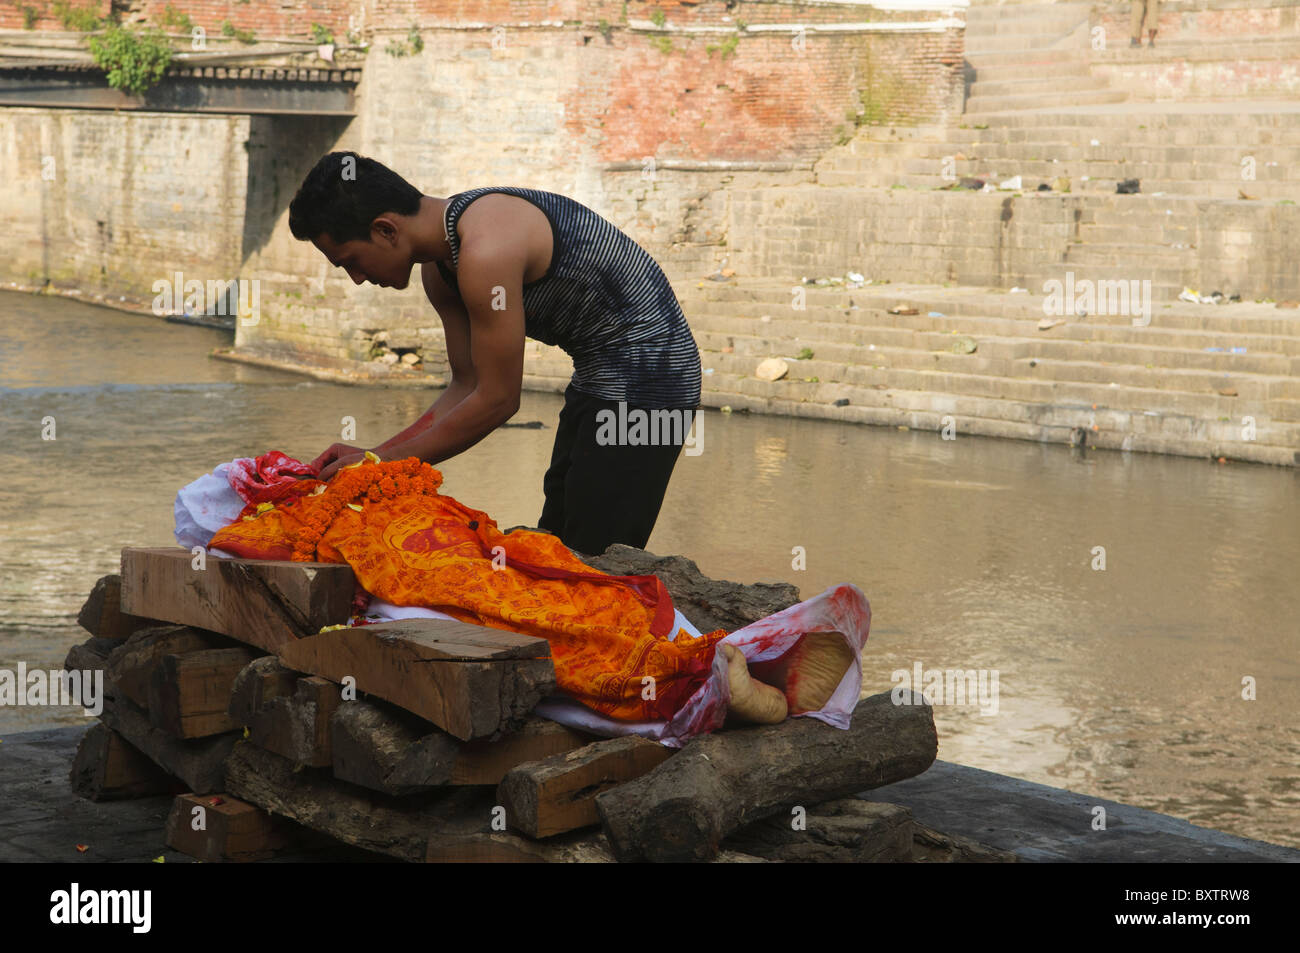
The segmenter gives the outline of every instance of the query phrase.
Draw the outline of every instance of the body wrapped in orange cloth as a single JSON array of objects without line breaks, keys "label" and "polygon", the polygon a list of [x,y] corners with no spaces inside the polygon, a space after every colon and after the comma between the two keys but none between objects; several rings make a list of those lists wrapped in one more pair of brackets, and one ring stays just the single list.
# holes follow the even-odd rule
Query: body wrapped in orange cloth
[{"label": "body wrapped in orange cloth", "polygon": [[[400,461],[366,462],[339,471],[327,484],[311,478],[277,486],[271,502],[249,502],[237,519],[214,534],[209,545],[219,551],[248,558],[348,563],[367,593],[390,604],[438,610],[462,621],[543,637],[549,642],[559,690],[594,712],[624,722],[690,721],[686,735],[719,727],[731,697],[726,681],[727,663],[716,650],[724,638],[755,662],[787,654],[799,637],[800,604],[731,635],[721,629],[698,636],[675,626],[672,598],[656,576],[612,576],[587,567],[554,535],[519,529],[504,535],[489,516],[439,492],[442,473],[415,458]],[[862,676],[857,656],[869,626],[869,608],[857,587],[844,585],[822,594],[839,630],[834,636],[852,656],[839,691],[837,714],[853,708]],[[832,714],[821,719],[847,728],[847,715]],[[711,691],[700,691],[712,679]]]}]

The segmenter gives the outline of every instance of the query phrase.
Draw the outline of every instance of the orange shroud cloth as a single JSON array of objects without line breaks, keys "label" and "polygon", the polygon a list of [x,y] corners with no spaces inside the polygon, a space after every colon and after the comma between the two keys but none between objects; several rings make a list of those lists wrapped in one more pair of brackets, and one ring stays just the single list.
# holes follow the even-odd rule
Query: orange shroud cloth
[{"label": "orange shroud cloth", "polygon": [[339,471],[328,483],[306,479],[290,497],[277,503],[250,504],[236,521],[216,533],[209,546],[243,557],[348,563],[365,591],[392,604],[437,609],[466,622],[547,638],[560,689],[594,710],[622,721],[668,720],[709,676],[716,644],[728,634],[722,629],[695,638],[683,630],[670,642],[675,615],[670,595],[656,576],[612,576],[582,564],[555,536],[520,529],[504,535],[490,517],[438,492],[443,476],[429,464],[414,459],[364,464]]}]

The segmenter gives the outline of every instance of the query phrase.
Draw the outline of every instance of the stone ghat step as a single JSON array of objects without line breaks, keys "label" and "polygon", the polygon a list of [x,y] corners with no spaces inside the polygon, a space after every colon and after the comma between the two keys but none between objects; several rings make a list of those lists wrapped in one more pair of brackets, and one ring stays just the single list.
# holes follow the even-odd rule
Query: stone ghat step
[{"label": "stone ghat step", "polygon": [[1045,22],[1040,29],[1036,26],[1012,32],[1002,32],[973,36],[967,34],[965,41],[966,56],[1029,52],[1040,53],[1067,45],[1078,46],[1073,40],[1082,27],[1086,31],[1086,20],[1072,18],[1060,20],[1055,23]]},{"label": "stone ghat step", "polygon": [[[1300,465],[1299,435],[1292,432],[1290,445],[1266,437],[1257,422],[1255,440],[1244,440],[1241,420],[1225,413],[1226,419],[1205,419],[1175,412],[1117,410],[1059,393],[1046,402],[999,396],[956,396],[942,387],[935,390],[894,390],[846,385],[759,381],[753,377],[715,372],[705,376],[701,405],[801,417],[939,431],[951,421],[958,433],[1069,444],[1076,429],[1086,429],[1088,444],[1093,447],[1256,462],[1284,466]],[[530,372],[526,369],[523,385],[532,390],[562,392],[568,381],[568,372]],[[849,399],[850,405],[834,407],[835,399]],[[933,382],[942,385],[941,375],[932,375]]]},{"label": "stone ghat step", "polygon": [[1290,167],[1300,160],[1300,129],[1296,134],[1294,143],[1252,142],[1242,133],[1220,136],[1224,141],[1193,144],[1139,141],[1133,137],[1092,141],[1084,138],[1034,139],[1001,137],[982,131],[982,138],[949,138],[872,141],[860,140],[849,150],[831,153],[815,167],[869,170],[883,160],[899,163],[915,160],[937,161],[960,154],[968,161],[987,160],[1030,162],[1118,163],[1123,162],[1231,169],[1235,179],[1242,180],[1243,158],[1253,157],[1255,176],[1285,178],[1295,174]]},{"label": "stone ghat step", "polygon": [[[1028,126],[1009,125],[1002,122],[1015,112],[981,117],[965,117],[959,122],[942,128],[926,127],[909,132],[890,127],[869,127],[848,144],[843,154],[878,154],[890,151],[905,152],[904,147],[884,144],[909,142],[958,147],[968,152],[1005,144],[1022,144],[1044,150],[1090,149],[1119,147],[1130,149],[1147,147],[1162,150],[1172,148],[1195,150],[1212,147],[1222,149],[1275,149],[1280,151],[1300,148],[1300,124],[1274,126],[1252,123],[1220,125],[1195,116],[1186,123],[1170,127],[1149,125],[1139,116],[1128,122],[1107,125],[1083,126],[1046,123]],[[1094,138],[1101,144],[1097,148],[1090,145]],[[1195,159],[1194,154],[1180,158]]]},{"label": "stone ghat step", "polygon": [[1111,88],[1083,89],[1071,88],[1047,93],[1041,92],[1017,94],[987,95],[973,89],[971,96],[966,100],[964,112],[967,118],[983,114],[1017,110],[1023,110],[1065,105],[1086,105],[1124,102],[1130,97],[1127,91]]},{"label": "stone ghat step", "polygon": [[970,88],[969,99],[974,100],[984,97],[1025,94],[1054,96],[1062,91],[1063,87],[1073,91],[1084,90],[1113,89],[1105,78],[1095,77],[1085,71],[1079,71],[1073,74],[1067,73],[1062,76],[1047,74],[1042,70],[1035,68],[1014,75],[996,79],[985,75],[982,71]]},{"label": "stone ghat step", "polygon": [[[996,398],[1051,405],[1063,402],[1086,409],[1098,409],[1146,417],[1172,415],[1221,424],[1235,422],[1240,426],[1245,415],[1254,419],[1260,440],[1300,449],[1300,422],[1295,399],[1250,396],[1238,377],[1222,380],[1219,387],[1204,392],[1122,383],[1112,377],[1094,380],[1081,373],[1056,379],[1054,371],[1071,372],[1068,362],[1043,362],[1030,373],[1015,375],[982,372],[978,355],[964,355],[965,365],[951,356],[926,355],[930,366],[911,367],[818,360],[787,360],[789,374],[778,382],[761,381],[754,375],[760,356],[702,352],[705,389],[715,389],[726,375],[752,381],[755,386],[779,385],[770,393],[828,402],[847,396],[845,388],[865,388],[874,392],[943,393],[954,400]],[[525,373],[556,380],[567,380],[573,371],[569,363],[552,358],[528,360]],[[1220,390],[1237,389],[1237,396],[1220,395]],[[1146,383],[1165,381],[1148,373]]]},{"label": "stone ghat step", "polygon": [[1090,63],[1089,49],[1085,46],[1066,46],[1052,50],[1039,43],[1039,45],[1006,50],[983,50],[967,48],[964,52],[964,57],[977,71],[988,66],[1018,66],[1048,69],[1059,63]]},{"label": "stone ghat step", "polygon": [[959,152],[969,158],[1032,161],[1132,162],[1200,166],[1235,167],[1239,180],[1242,158],[1253,156],[1257,176],[1268,170],[1279,170],[1284,176],[1292,171],[1284,167],[1300,161],[1300,129],[1296,129],[1295,142],[1250,142],[1243,132],[1220,136],[1225,141],[1188,144],[1165,141],[1140,141],[1133,137],[1114,139],[1084,138],[1076,133],[1071,140],[1067,126],[1057,130],[1061,138],[1009,138],[993,134],[1001,130],[980,131],[982,137],[959,141],[957,136],[947,139],[892,141],[861,141],[853,150],[834,154],[821,164],[857,168],[854,161],[890,159],[900,161],[911,159],[939,159]]},{"label": "stone ghat step", "polygon": [[1161,394],[1162,407],[1200,415],[1242,413],[1280,422],[1299,423],[1297,397],[1267,396],[1270,388],[1266,378],[1158,368],[1154,370],[1092,361],[1068,361],[1042,357],[1018,359],[886,348],[845,355],[843,346],[810,343],[814,358],[794,359],[790,348],[764,348],[761,341],[755,341],[754,353],[744,353],[745,339],[736,337],[733,353],[716,350],[716,337],[703,352],[708,366],[720,371],[753,375],[759,363],[772,356],[786,359],[793,382],[814,379],[820,383],[889,384],[901,389],[915,389],[916,378],[897,375],[940,372],[982,379],[978,386],[963,378],[954,385],[956,393],[988,393],[988,380],[1079,385],[1091,387],[1090,399],[1133,411],[1152,408],[1148,397],[1132,399],[1134,392]]},{"label": "stone ghat step", "polygon": [[1145,102],[1127,103],[1116,106],[1084,107],[1072,109],[1047,109],[1034,112],[1012,113],[987,120],[989,125],[1038,129],[1057,126],[1101,129],[1126,126],[1134,120],[1151,128],[1184,125],[1190,122],[1204,122],[1223,127],[1295,129],[1300,123],[1300,102],[1293,100],[1240,100],[1229,102],[1204,102],[1184,101],[1166,104]]},{"label": "stone ghat step", "polygon": [[1090,62],[1082,58],[1038,63],[1015,63],[1000,65],[982,65],[977,68],[975,78],[977,83],[1008,81],[1031,78],[1059,82],[1067,77],[1092,78],[1093,75]]},{"label": "stone ghat step", "polygon": [[[1009,294],[966,289],[938,289],[901,284],[832,290],[803,284],[807,309],[797,320],[825,320],[838,324],[948,331],[956,328],[955,321],[981,321],[988,332],[1018,334],[1043,317],[1046,294]],[[1161,307],[1148,327],[1134,327],[1126,316],[1092,314],[1084,324],[1072,321],[1068,327],[1081,329],[1081,333],[1116,335],[1123,341],[1183,342],[1182,346],[1194,349],[1217,345],[1219,336],[1228,336],[1236,344],[1260,345],[1272,340],[1277,353],[1298,355],[1296,340],[1300,339],[1300,309],[1279,309],[1270,304],[1251,302],[1217,305],[1178,302]],[[679,297],[692,322],[697,315],[739,316],[753,321],[768,313],[774,321],[795,317],[791,307],[793,284],[769,280],[760,285],[684,287]],[[891,314],[887,310],[901,304],[917,308],[918,315]],[[930,311],[940,312],[944,317],[930,318]]]},{"label": "stone ghat step", "polygon": [[914,349],[924,352],[950,349],[954,335],[975,337],[984,355],[1019,358],[1042,357],[1108,362],[1139,367],[1183,368],[1218,373],[1300,376],[1300,337],[1272,337],[1260,335],[1212,335],[1159,328],[1159,313],[1153,313],[1151,326],[1112,327],[1088,323],[1088,319],[1052,317],[1065,323],[1041,332],[1036,321],[959,316],[943,317],[885,315],[879,311],[850,322],[860,314],[792,317],[788,308],[773,315],[770,320],[698,307],[688,308],[690,324],[702,348],[708,339],[719,347],[726,346],[728,337],[751,338],[775,345],[783,341],[791,354],[813,341],[850,349],[870,346]]},{"label": "stone ghat step", "polygon": [[[1244,192],[1252,199],[1271,203],[1300,201],[1300,183],[1263,181],[1241,182],[1220,179],[1178,180],[1163,180],[1144,175],[1140,169],[1128,170],[1128,175],[1112,173],[1110,177],[1071,175],[1070,170],[1058,167],[1049,174],[1032,174],[1019,166],[1007,167],[1005,172],[995,166],[1006,163],[988,163],[989,168],[976,167],[968,171],[957,170],[957,176],[987,177],[988,182],[995,185],[1017,173],[1022,176],[1022,188],[1000,191],[1002,195],[1035,192],[1040,184],[1050,184],[1052,178],[1063,175],[1071,179],[1069,193],[1049,193],[1054,195],[1117,194],[1116,185],[1124,179],[1138,177],[1142,193],[1157,199],[1168,197],[1199,198],[1203,200],[1230,201],[1240,200],[1240,193]],[[928,174],[882,171],[871,173],[828,170],[818,173],[818,184],[830,188],[887,189],[894,188],[929,191],[963,192],[952,189],[953,181],[938,173]]]}]

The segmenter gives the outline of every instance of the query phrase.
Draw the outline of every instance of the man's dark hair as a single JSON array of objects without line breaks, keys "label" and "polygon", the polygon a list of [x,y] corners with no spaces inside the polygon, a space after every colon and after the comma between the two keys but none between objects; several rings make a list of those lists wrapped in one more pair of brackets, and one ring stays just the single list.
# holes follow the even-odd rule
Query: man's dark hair
[{"label": "man's dark hair", "polygon": [[289,227],[297,240],[312,240],[324,232],[336,244],[354,240],[369,240],[371,223],[376,217],[391,212],[412,216],[418,211],[422,193],[399,175],[377,161],[349,152],[332,152],[321,158],[303,181],[289,207]]}]

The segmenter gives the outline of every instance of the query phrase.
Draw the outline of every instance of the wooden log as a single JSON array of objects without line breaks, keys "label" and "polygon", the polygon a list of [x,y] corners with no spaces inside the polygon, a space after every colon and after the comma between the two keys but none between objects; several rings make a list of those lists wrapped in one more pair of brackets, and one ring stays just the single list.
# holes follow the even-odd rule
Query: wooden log
[{"label": "wooden log", "polygon": [[165,826],[166,845],[205,862],[247,862],[267,859],[290,841],[284,824],[253,805],[226,795],[197,795],[190,793],[179,795],[174,801]]},{"label": "wooden log", "polygon": [[342,623],[348,620],[355,584],[353,572],[347,565],[217,558],[208,555],[202,570],[193,568],[191,551],[178,548],[137,549],[128,547],[122,551],[122,606],[125,611],[217,632],[273,653],[286,643],[318,632],[323,626]]},{"label": "wooden log", "polygon": [[[116,640],[97,637],[92,637],[83,643],[78,643],[70,648],[65,659],[64,668],[68,671],[92,671],[105,669],[111,652],[121,644]],[[113,694],[106,676],[105,683],[106,694]]]},{"label": "wooden log", "polygon": [[634,736],[625,736],[600,741],[572,751],[517,766],[507,773],[497,789],[497,799],[505,808],[508,825],[532,838],[542,838],[601,823],[595,802],[596,795],[614,786],[642,776],[667,760],[674,750],[654,741]]},{"label": "wooden log", "polygon": [[248,739],[251,743],[290,760],[297,766],[327,767],[333,762],[331,719],[340,702],[340,688],[332,682],[315,676],[303,676],[287,668],[274,657],[266,657],[250,663],[237,675],[229,703],[229,714],[234,723],[248,728]]},{"label": "wooden log", "polygon": [[859,701],[848,730],[840,730],[808,717],[790,718],[779,724],[715,733],[693,739],[676,755],[642,778],[600,793],[595,801],[612,847],[620,860],[697,861],[713,858],[723,838],[741,826],[793,805],[809,806],[915,776],[929,768],[937,753],[937,738],[931,708],[918,693],[911,704],[895,705],[888,692]]},{"label": "wooden log", "polygon": [[232,752],[227,767],[227,789],[237,797],[354,846],[413,862],[423,861],[432,853],[437,860],[441,850],[461,856],[471,853],[502,860],[524,856],[547,861],[611,860],[600,834],[559,838],[535,848],[519,835],[496,831],[486,836],[480,831],[491,824],[494,795],[491,789],[457,788],[446,794],[390,798],[335,781],[324,772],[310,768],[296,771],[289,760],[245,743]]},{"label": "wooden log", "polygon": [[105,724],[96,721],[81,739],[74,757],[70,773],[71,788],[78,796],[94,801],[109,801],[144,797],[173,792],[180,783],[169,775]]},{"label": "wooden log", "polygon": [[120,641],[138,629],[155,623],[150,619],[124,613],[120,607],[121,574],[110,574],[102,577],[96,582],[78,615],[78,622],[91,636]]},{"label": "wooden log", "polygon": [[461,740],[489,737],[518,728],[538,701],[555,689],[549,644],[543,639],[449,620],[415,619],[333,630],[286,644],[276,653],[288,667],[339,682],[353,677],[356,689],[383,699],[431,722]]},{"label": "wooden log", "polygon": [[151,724],[148,715],[123,698],[105,700],[101,720],[167,772],[178,778],[194,793],[204,794],[221,790],[224,782],[225,760],[239,739],[236,733],[187,740],[177,739]]},{"label": "wooden log", "polygon": [[105,679],[113,688],[114,693],[126,698],[142,709],[148,709],[150,687],[154,674],[165,656],[224,647],[232,644],[219,636],[188,627],[175,625],[155,625],[136,632],[111,652],[105,667]]},{"label": "wooden log", "polygon": [[846,798],[809,806],[799,813],[780,812],[741,828],[722,841],[725,848],[773,861],[813,863],[912,862],[914,826],[910,810],[897,805]]},{"label": "wooden log", "polygon": [[152,723],[177,738],[199,738],[234,730],[239,727],[228,714],[232,688],[235,678],[256,656],[244,646],[165,655],[154,669],[149,686],[148,711]]},{"label": "wooden log", "polygon": [[617,575],[654,575],[660,578],[672,597],[675,607],[703,633],[723,629],[730,633],[799,602],[799,588],[789,583],[759,583],[748,585],[722,580],[715,580],[703,575],[693,561],[681,556],[662,557],[624,544],[611,544],[603,555],[579,556],[585,563],[604,572]]},{"label": "wooden log", "polygon": [[349,701],[338,708],[332,720],[334,777],[391,795],[407,795],[449,785],[496,785],[514,766],[584,746],[594,737],[537,716],[530,716],[519,729],[492,741],[463,742],[408,713],[381,702]]}]

